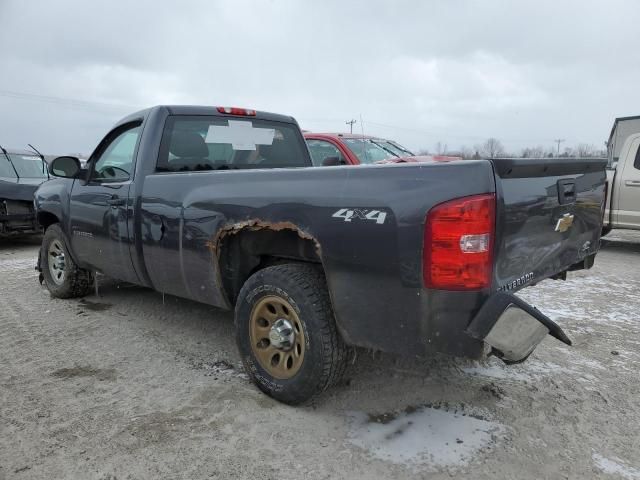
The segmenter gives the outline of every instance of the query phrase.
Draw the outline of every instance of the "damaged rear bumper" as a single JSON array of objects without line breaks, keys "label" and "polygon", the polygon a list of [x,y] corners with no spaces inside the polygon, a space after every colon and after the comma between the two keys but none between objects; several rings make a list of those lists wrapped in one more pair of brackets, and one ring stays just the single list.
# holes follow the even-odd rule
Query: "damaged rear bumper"
[{"label": "damaged rear bumper", "polygon": [[540,342],[549,334],[566,344],[571,346],[571,341],[559,326],[540,311],[523,300],[510,293],[502,292],[496,292],[483,305],[467,328],[466,333],[472,337],[485,343],[491,347],[493,353],[509,364],[522,362],[527,359]]},{"label": "damaged rear bumper", "polygon": [[0,199],[0,237],[7,237],[17,235],[31,234],[41,232],[37,222],[33,207],[33,203],[28,201]]}]

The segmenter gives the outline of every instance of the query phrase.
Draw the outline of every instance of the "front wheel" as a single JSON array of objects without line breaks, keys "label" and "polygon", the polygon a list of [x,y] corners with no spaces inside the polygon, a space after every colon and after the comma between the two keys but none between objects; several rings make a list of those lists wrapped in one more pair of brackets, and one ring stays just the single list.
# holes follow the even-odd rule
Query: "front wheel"
[{"label": "front wheel", "polygon": [[285,264],[265,268],[257,272],[248,279],[240,291],[235,311],[236,340],[246,371],[261,390],[278,400],[290,404],[298,404],[309,400],[321,393],[340,379],[346,366],[346,347],[337,331],[330,300],[322,270],[314,265],[300,264]]},{"label": "front wheel", "polygon": [[47,288],[54,297],[61,298],[68,298],[81,297],[90,293],[93,283],[93,277],[90,271],[78,268],[69,254],[66,239],[61,229],[56,223],[47,228],[43,238],[41,250],[41,259],[42,277]]}]

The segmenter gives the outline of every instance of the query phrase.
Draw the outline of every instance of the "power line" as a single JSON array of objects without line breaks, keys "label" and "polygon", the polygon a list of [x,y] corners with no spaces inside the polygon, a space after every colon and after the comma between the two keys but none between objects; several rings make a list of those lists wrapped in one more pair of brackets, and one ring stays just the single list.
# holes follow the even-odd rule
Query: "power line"
[{"label": "power line", "polygon": [[557,154],[559,157],[560,151],[560,144],[563,142],[565,142],[565,139],[562,139],[558,138],[560,139],[555,139],[554,142],[557,143]]}]

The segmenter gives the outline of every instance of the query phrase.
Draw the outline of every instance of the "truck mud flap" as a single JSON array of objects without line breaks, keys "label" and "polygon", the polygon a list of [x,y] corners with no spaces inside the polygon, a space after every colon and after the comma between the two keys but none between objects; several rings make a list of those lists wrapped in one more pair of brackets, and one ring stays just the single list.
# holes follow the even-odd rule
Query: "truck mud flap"
[{"label": "truck mud flap", "polygon": [[547,334],[551,335],[567,345],[572,345],[571,341],[558,325],[537,309],[509,292],[497,292],[486,301],[468,327],[466,333],[473,337],[486,343],[492,347],[492,352],[506,363],[511,364],[524,362]]}]

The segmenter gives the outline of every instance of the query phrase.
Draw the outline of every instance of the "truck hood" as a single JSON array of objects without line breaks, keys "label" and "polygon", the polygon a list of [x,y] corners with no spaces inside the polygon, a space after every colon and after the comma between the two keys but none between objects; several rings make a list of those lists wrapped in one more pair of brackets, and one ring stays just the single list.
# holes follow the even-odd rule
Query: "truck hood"
[{"label": "truck hood", "polygon": [[0,180],[0,199],[27,201],[33,201],[35,190],[47,179],[33,178],[23,178],[17,179],[2,177]]}]

